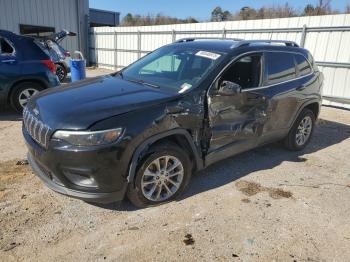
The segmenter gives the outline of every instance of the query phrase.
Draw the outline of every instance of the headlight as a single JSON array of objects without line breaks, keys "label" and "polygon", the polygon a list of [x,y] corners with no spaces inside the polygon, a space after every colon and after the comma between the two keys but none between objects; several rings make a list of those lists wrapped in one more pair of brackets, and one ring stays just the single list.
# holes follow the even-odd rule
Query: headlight
[{"label": "headlight", "polygon": [[55,132],[52,138],[57,139],[63,140],[73,145],[80,146],[92,146],[109,144],[115,141],[119,138],[122,133],[123,129],[121,128],[114,129],[99,131],[75,131],[59,130]]}]

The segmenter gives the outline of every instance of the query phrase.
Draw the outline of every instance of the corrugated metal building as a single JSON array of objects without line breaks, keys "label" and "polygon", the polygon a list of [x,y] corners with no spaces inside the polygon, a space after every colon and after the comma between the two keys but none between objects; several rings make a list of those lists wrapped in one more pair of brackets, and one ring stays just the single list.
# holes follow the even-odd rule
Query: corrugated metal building
[{"label": "corrugated metal building", "polygon": [[58,1],[48,0],[0,0],[0,29],[11,31],[18,34],[45,35],[64,29],[77,33],[77,37],[69,37],[62,42],[63,46],[69,51],[81,50],[85,54],[87,54],[88,40],[88,30],[89,8],[89,4],[88,0],[62,0]]}]

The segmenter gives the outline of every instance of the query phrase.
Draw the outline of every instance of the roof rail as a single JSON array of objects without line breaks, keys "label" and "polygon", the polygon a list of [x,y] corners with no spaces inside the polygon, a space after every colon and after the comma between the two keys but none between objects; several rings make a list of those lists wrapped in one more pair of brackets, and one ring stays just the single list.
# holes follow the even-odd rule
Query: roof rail
[{"label": "roof rail", "polygon": [[248,46],[254,44],[258,44],[260,43],[265,44],[263,43],[270,44],[276,43],[285,44],[286,46],[295,47],[299,47],[299,45],[295,42],[291,41],[279,40],[244,40],[239,42],[238,41],[237,45],[233,46],[233,48],[241,47],[244,46]]},{"label": "roof rail", "polygon": [[212,37],[190,37],[188,38],[183,38],[176,41],[175,41],[176,43],[187,42],[191,42],[197,40],[226,40],[237,41],[241,41],[244,39],[234,38],[228,38]]}]

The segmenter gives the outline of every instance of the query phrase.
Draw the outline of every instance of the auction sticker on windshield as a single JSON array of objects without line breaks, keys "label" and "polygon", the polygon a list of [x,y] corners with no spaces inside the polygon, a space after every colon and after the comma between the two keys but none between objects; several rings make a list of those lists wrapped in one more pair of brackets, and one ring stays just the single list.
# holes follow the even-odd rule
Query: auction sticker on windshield
[{"label": "auction sticker on windshield", "polygon": [[205,51],[199,51],[195,54],[198,56],[204,57],[207,58],[214,60],[218,59],[221,55],[211,52]]}]

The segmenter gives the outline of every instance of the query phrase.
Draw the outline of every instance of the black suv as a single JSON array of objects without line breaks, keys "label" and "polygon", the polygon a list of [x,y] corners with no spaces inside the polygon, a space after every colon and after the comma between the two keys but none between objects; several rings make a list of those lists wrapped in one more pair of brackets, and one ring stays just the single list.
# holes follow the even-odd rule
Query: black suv
[{"label": "black suv", "polygon": [[189,182],[192,173],[220,160],[267,143],[283,140],[287,148],[294,150],[304,149],[310,139],[320,110],[323,75],[317,68],[310,53],[293,42],[283,41],[259,41],[199,39],[184,39],[158,49],[117,73],[75,83],[67,87],[43,91],[29,102],[24,112],[23,133],[29,149],[28,159],[35,173],[52,189],[60,193],[91,202],[105,203],[122,200],[126,194],[133,204],[140,207],[153,205],[172,200],[184,191]]}]

